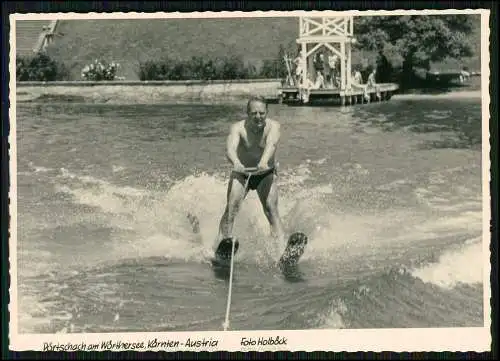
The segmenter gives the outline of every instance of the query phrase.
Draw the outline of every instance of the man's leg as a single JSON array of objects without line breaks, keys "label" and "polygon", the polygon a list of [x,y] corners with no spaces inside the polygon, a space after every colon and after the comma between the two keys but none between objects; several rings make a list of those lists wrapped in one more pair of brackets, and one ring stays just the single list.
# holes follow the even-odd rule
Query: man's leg
[{"label": "man's leg", "polygon": [[276,180],[276,175],[273,173],[263,179],[257,187],[257,192],[265,214],[270,224],[271,228],[272,236],[276,238],[280,244],[285,244],[285,233],[283,224],[278,211],[278,188]]},{"label": "man's leg", "polygon": [[232,236],[232,231],[235,217],[239,210],[242,202],[248,192],[248,190],[245,191],[244,186],[244,179],[238,176],[231,175],[229,182],[227,194],[227,202],[225,210],[220,222],[219,231],[220,239],[231,238]]}]

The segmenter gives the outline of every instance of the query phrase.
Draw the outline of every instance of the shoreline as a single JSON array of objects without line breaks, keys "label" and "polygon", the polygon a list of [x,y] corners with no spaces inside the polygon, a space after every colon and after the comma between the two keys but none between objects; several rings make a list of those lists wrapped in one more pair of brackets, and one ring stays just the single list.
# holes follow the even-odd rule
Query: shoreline
[{"label": "shoreline", "polygon": [[[207,80],[159,81],[59,81],[37,82],[29,81],[16,83],[16,102],[25,103],[46,101],[103,104],[143,104],[190,103],[215,104],[245,101],[251,95],[262,95],[272,103],[280,97],[281,79],[244,79],[242,80]],[[481,97],[481,90],[467,87],[457,87],[435,92],[418,90],[405,92],[397,91],[392,97],[397,99],[418,98],[426,98],[433,99],[447,97]]]},{"label": "shoreline", "polygon": [[69,102],[145,104],[149,104],[169,102],[222,102],[242,100],[254,95],[259,95],[275,100],[278,96],[278,90],[281,86],[281,79],[246,79],[242,80],[197,80],[175,81],[74,81],[36,82],[16,82],[16,102],[31,102],[43,100],[52,100],[56,99]]},{"label": "shoreline", "polygon": [[76,86],[80,87],[99,86],[103,85],[110,86],[121,86],[154,85],[176,86],[183,85],[203,85],[226,84],[239,84],[262,83],[277,82],[281,84],[281,79],[277,78],[266,79],[261,78],[259,79],[235,79],[221,80],[217,79],[211,80],[198,80],[194,79],[186,80],[148,80],[144,81],[136,80],[114,80],[92,81],[68,80],[70,81],[22,81],[16,82],[16,87],[39,86]]}]

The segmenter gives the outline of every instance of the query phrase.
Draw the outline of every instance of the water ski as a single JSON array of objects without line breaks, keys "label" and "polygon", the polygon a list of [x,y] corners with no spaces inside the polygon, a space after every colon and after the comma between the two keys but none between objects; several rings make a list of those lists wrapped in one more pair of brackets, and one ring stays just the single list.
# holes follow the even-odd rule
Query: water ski
[{"label": "water ski", "polygon": [[300,232],[296,232],[291,234],[288,240],[287,246],[279,262],[279,266],[282,272],[286,274],[292,275],[297,271],[296,267],[301,256],[304,254],[305,248],[308,242],[308,237],[304,233]]},{"label": "water ski", "polygon": [[[228,267],[230,266],[233,243],[233,238],[226,238],[221,240],[215,252],[215,256],[212,262],[213,265],[218,266]],[[236,239],[234,242],[234,254],[235,256],[239,248],[239,243]]]}]

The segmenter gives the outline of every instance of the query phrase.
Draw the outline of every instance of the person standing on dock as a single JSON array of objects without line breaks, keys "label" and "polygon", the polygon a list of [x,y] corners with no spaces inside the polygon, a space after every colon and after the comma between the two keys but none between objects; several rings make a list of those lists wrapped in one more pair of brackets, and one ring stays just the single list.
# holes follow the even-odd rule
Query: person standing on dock
[{"label": "person standing on dock", "polygon": [[376,81],[376,75],[377,71],[376,68],[373,68],[369,76],[368,77],[365,89],[365,98],[369,98],[370,97],[369,92],[371,90],[375,90],[376,94],[376,95],[379,99],[380,95]]},{"label": "person standing on dock", "polygon": [[[325,61],[324,56],[322,52],[318,52],[315,56],[313,65],[314,65],[315,73],[316,77],[315,80],[315,84],[321,83],[323,78],[324,80]],[[321,81],[317,79],[321,77]]]},{"label": "person standing on dock", "polygon": [[352,85],[358,87],[362,87],[363,81],[361,73],[358,67],[355,67],[352,73],[352,77],[351,82]]},{"label": "person standing on dock", "polygon": [[295,70],[296,84],[297,87],[301,87],[303,85],[304,81],[303,75],[305,74],[305,70],[307,66],[306,59],[304,55],[302,49],[298,54],[296,58],[295,57],[294,62],[296,66]]},{"label": "person standing on dock", "polygon": [[328,56],[329,75],[331,80],[332,86],[332,88],[337,86],[337,77],[338,79],[337,68],[338,56],[332,53]]},{"label": "person standing on dock", "polygon": [[371,72],[368,77],[367,82],[367,87],[370,88],[375,87],[376,85],[376,77],[375,79],[376,73],[376,68],[373,68]]},{"label": "person standing on dock", "polygon": [[[229,181],[227,195],[227,203],[219,227],[219,235],[222,241],[232,240],[232,231],[235,217],[239,210],[241,205],[249,190],[255,190],[262,205],[264,213],[271,227],[271,233],[280,244],[284,244],[285,240],[284,228],[278,210],[277,162],[274,155],[280,139],[280,125],[277,121],[267,118],[268,107],[264,97],[251,97],[247,104],[247,119],[236,122],[231,127],[226,146],[227,157],[233,167]],[[248,172],[247,168],[255,168],[257,171]]]}]

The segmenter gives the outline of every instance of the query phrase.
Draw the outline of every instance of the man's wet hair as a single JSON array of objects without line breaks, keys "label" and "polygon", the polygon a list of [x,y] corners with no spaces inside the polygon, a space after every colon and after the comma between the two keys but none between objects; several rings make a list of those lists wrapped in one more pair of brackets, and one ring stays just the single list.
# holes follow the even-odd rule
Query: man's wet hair
[{"label": "man's wet hair", "polygon": [[259,102],[266,105],[266,111],[268,108],[268,104],[266,99],[262,96],[253,96],[249,98],[247,105],[247,113],[249,112],[251,103],[255,102]]}]

